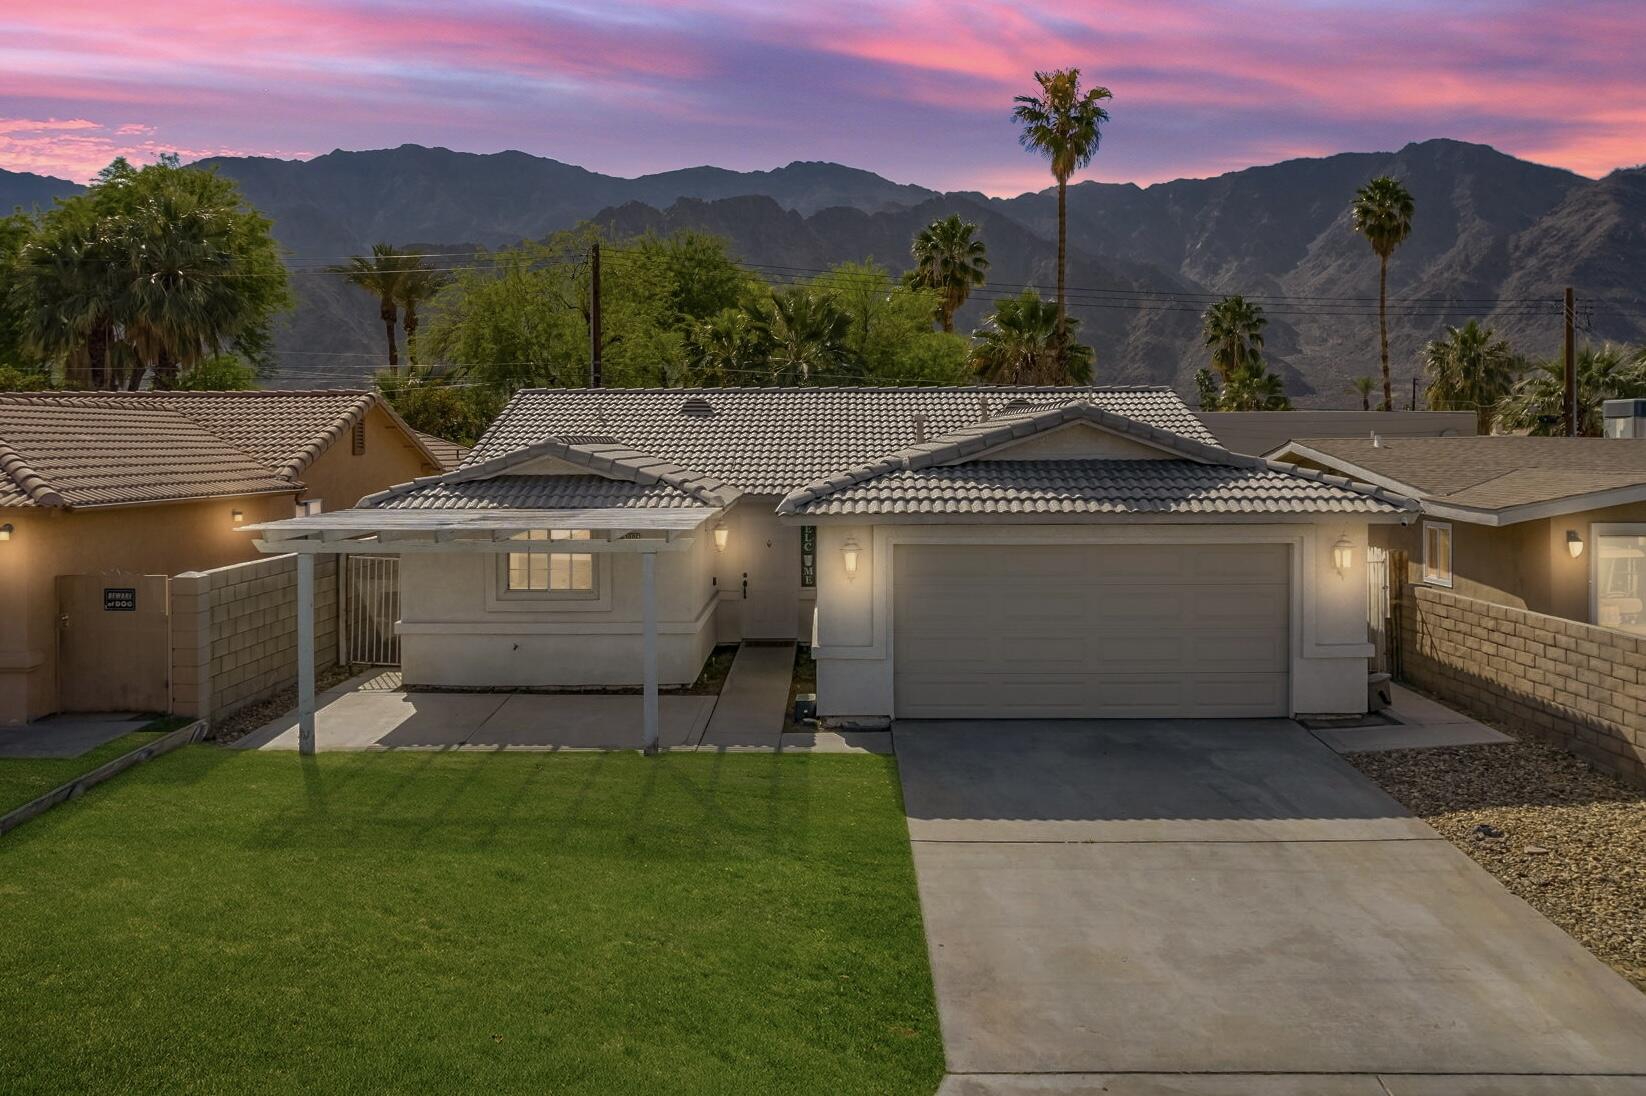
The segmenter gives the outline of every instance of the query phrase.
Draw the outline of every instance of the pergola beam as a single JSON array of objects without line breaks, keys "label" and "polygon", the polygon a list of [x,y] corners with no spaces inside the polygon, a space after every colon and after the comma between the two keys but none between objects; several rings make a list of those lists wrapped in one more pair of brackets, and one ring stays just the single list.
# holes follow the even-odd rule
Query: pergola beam
[{"label": "pergola beam", "polygon": [[616,541],[584,540],[573,541],[401,540],[355,539],[351,540],[277,539],[256,539],[253,544],[262,552],[276,554],[294,553],[301,555],[336,554],[340,555],[361,554],[375,555],[425,553],[534,554],[645,554],[686,550],[695,538],[682,537],[677,539],[634,538]]}]

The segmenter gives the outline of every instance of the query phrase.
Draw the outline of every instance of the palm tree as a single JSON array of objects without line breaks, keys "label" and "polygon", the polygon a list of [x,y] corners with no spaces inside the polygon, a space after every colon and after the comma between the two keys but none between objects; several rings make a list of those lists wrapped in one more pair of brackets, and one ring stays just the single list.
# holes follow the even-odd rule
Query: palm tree
[{"label": "palm tree", "polygon": [[761,367],[769,360],[768,333],[757,317],[742,309],[727,308],[713,316],[695,323],[688,330],[685,337],[684,354],[690,384],[694,386],[739,385],[739,377]]},{"label": "palm tree", "polygon": [[1267,322],[1261,307],[1247,302],[1240,294],[1224,298],[1209,308],[1203,315],[1203,340],[1212,351],[1211,366],[1226,383],[1234,373],[1259,360],[1263,344],[1263,330]]},{"label": "palm tree", "polygon": [[1384,412],[1393,410],[1392,385],[1390,372],[1387,321],[1387,272],[1389,259],[1395,250],[1410,234],[1414,209],[1413,198],[1400,181],[1388,176],[1380,176],[1358,190],[1352,208],[1354,230],[1365,236],[1380,261],[1380,349]]},{"label": "palm tree", "polygon": [[909,279],[911,285],[936,291],[940,296],[940,319],[943,332],[953,333],[953,316],[964,303],[972,288],[984,285],[989,264],[984,243],[974,237],[978,225],[962,221],[958,215],[952,214],[920,230],[913,243],[912,250],[916,265]]},{"label": "palm tree", "polygon": [[769,363],[775,382],[781,385],[807,385],[820,375],[830,379],[838,379],[846,363],[846,342],[850,329],[850,319],[829,295],[813,292],[803,287],[791,287],[773,295],[767,328],[770,339]]},{"label": "palm tree", "polygon": [[1218,401],[1217,409],[1224,411],[1283,411],[1292,409],[1281,377],[1269,371],[1260,359],[1254,359],[1230,373]]},{"label": "palm tree", "polygon": [[1371,395],[1377,382],[1371,376],[1360,376],[1352,379],[1350,383],[1351,389],[1361,396],[1362,404],[1362,411],[1369,411]]},{"label": "palm tree", "polygon": [[386,243],[372,244],[371,258],[352,256],[348,263],[329,267],[328,271],[344,275],[347,280],[377,297],[379,302],[379,316],[385,327],[388,358],[388,372],[392,376],[398,372],[399,358],[395,329],[399,316],[402,286],[409,267],[420,265],[420,260],[409,259],[404,251]]},{"label": "palm tree", "polygon": [[[1577,354],[1576,365],[1580,436],[1600,436],[1604,430],[1602,403],[1607,399],[1646,398],[1646,354],[1631,354],[1623,348],[1608,343],[1597,349],[1587,345]],[[1565,379],[1563,359],[1557,358],[1538,363],[1532,371],[1518,381],[1496,409],[1496,422],[1507,430],[1526,430],[1533,435],[1559,435],[1564,433]]]},{"label": "palm tree", "polygon": [[1058,208],[1057,272],[1057,330],[1060,341],[1067,338],[1065,273],[1066,269],[1066,192],[1068,180],[1075,171],[1088,165],[1100,145],[1100,124],[1110,119],[1100,103],[1113,97],[1106,87],[1094,87],[1081,92],[1079,69],[1072,68],[1034,74],[1042,92],[1041,96],[1015,96],[1014,119],[1023,127],[1019,140],[1024,147],[1047,157],[1057,184]]},{"label": "palm tree", "polygon": [[1075,335],[1079,322],[1061,317],[1054,303],[1042,300],[1036,291],[1030,288],[1017,297],[1001,300],[984,327],[974,332],[973,364],[981,379],[996,384],[1085,384],[1091,380],[1094,356],[1090,347],[1067,341]]},{"label": "palm tree", "polygon": [[419,324],[418,310],[420,305],[434,296],[449,280],[446,275],[426,268],[421,257],[410,261],[401,273],[396,286],[395,299],[401,311],[403,329],[405,333],[408,359],[415,363],[415,339]]},{"label": "palm tree", "polygon": [[66,212],[20,251],[16,294],[21,309],[24,341],[31,351],[44,359],[63,359],[65,382],[72,388],[103,388],[108,384],[110,348],[114,333],[113,315],[119,290],[113,250],[107,246],[106,227],[99,220]]},{"label": "palm tree", "polygon": [[1421,356],[1428,376],[1426,398],[1431,409],[1473,408],[1477,414],[1477,432],[1483,435],[1491,433],[1497,403],[1509,392],[1519,368],[1519,360],[1505,340],[1471,319],[1463,327],[1447,326],[1445,338],[1430,340]]}]

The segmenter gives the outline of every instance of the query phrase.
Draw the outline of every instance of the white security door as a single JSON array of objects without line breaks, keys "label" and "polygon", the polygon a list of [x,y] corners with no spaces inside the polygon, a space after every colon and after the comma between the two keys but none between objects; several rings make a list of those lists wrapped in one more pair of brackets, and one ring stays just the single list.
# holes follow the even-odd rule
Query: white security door
[{"label": "white security door", "polygon": [[903,545],[895,548],[893,634],[896,712],[902,718],[1281,717],[1289,713],[1289,555],[1287,546],[1270,544],[1138,545]]}]

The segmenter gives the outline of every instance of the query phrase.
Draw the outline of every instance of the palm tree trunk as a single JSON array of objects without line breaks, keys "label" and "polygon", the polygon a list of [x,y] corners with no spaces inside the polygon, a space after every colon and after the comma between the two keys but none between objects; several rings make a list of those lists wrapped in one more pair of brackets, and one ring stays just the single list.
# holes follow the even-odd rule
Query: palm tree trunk
[{"label": "palm tree trunk", "polygon": [[1060,355],[1066,343],[1066,292],[1065,279],[1066,257],[1066,179],[1061,177],[1058,180],[1058,228],[1057,251],[1057,338]]},{"label": "palm tree trunk", "polygon": [[958,305],[952,295],[946,294],[940,313],[940,319],[941,329],[946,333],[953,333],[953,317]]},{"label": "palm tree trunk", "polygon": [[170,390],[174,388],[177,375],[177,364],[167,348],[161,347],[157,353],[154,368],[154,387],[158,390]]},{"label": "palm tree trunk", "polygon": [[109,358],[109,340],[110,332],[107,323],[95,322],[88,336],[89,386],[98,389],[113,387]]},{"label": "palm tree trunk", "polygon": [[1381,410],[1387,412],[1393,410],[1391,372],[1390,371],[1386,308],[1387,256],[1380,256],[1380,347],[1383,394],[1383,403]]},{"label": "palm tree trunk", "polygon": [[406,350],[408,365],[415,365],[414,341],[418,326],[418,320],[415,303],[408,299],[404,307],[403,327],[406,338]]},{"label": "palm tree trunk", "polygon": [[380,315],[385,325],[387,343],[388,371],[391,376],[397,375],[399,361],[396,334],[396,322],[398,318],[398,307],[390,301],[384,300],[380,308]]}]

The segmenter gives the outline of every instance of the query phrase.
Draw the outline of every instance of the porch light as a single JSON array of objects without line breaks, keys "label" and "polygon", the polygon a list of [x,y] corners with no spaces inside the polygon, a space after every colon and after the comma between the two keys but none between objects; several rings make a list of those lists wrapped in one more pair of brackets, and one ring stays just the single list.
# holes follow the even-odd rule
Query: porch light
[{"label": "porch light", "polygon": [[854,537],[848,536],[841,547],[846,577],[850,580],[855,580],[858,570],[860,547]]},{"label": "porch light", "polygon": [[715,526],[713,530],[713,538],[715,549],[719,552],[724,552],[727,546],[729,535],[729,530],[724,521],[719,521]]},{"label": "porch light", "polygon": [[231,517],[234,524],[239,525],[244,522],[244,514],[242,510],[238,509],[231,510]]},{"label": "porch light", "polygon": [[1577,530],[1567,530],[1566,535],[1566,543],[1570,556],[1575,559],[1582,555],[1584,548],[1584,542]]},{"label": "porch light", "polygon": [[1353,545],[1346,535],[1340,535],[1333,547],[1333,564],[1337,573],[1341,575],[1353,566]]},{"label": "porch light", "polygon": [[0,525],[0,542],[6,542],[11,540],[14,530],[14,526],[10,523]]}]

